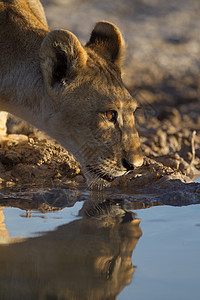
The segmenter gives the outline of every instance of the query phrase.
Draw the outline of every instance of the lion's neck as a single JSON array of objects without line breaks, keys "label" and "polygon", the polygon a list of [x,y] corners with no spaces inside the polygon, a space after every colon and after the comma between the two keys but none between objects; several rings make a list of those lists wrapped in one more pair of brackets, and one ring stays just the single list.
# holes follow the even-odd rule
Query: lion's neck
[{"label": "lion's neck", "polygon": [[47,126],[48,120],[51,115],[55,113],[55,106],[53,102],[46,92],[43,82],[43,79],[38,60],[31,62],[17,65],[1,80],[0,85],[0,110],[5,110],[30,123],[40,129],[47,132]]}]

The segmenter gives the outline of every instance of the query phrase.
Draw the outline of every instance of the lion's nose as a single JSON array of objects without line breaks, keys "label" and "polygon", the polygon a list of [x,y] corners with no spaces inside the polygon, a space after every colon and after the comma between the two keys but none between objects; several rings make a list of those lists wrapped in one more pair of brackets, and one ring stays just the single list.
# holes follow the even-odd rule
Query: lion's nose
[{"label": "lion's nose", "polygon": [[140,156],[135,157],[134,161],[132,163],[128,160],[125,158],[122,159],[122,164],[125,169],[127,169],[127,171],[129,171],[141,166],[142,166],[143,162],[143,158],[142,155],[138,155]]},{"label": "lion's nose", "polygon": [[123,167],[127,169],[127,171],[133,170],[134,169],[134,165],[129,162],[129,161],[124,158],[123,157],[122,162]]}]

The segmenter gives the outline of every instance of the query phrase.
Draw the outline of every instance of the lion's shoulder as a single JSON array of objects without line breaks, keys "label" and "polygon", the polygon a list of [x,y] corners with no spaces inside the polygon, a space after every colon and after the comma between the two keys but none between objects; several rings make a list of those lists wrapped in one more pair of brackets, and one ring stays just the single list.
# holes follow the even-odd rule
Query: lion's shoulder
[{"label": "lion's shoulder", "polygon": [[8,0],[10,1],[5,0],[1,0],[0,3],[0,20],[3,21],[11,21],[19,26],[19,25],[24,26],[28,19],[29,25],[30,25],[34,27],[39,27],[39,28],[44,26],[47,27],[47,23],[46,18],[43,7],[42,6],[39,0]]}]

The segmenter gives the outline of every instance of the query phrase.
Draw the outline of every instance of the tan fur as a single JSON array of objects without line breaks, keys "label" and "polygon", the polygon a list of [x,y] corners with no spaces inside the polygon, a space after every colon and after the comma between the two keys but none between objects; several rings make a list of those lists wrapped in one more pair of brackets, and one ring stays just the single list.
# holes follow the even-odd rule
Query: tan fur
[{"label": "tan fur", "polygon": [[[79,160],[89,183],[94,184],[103,184],[109,179],[124,175],[128,170],[121,161],[124,159],[136,167],[142,164],[142,158],[138,134],[135,127],[133,114],[137,106],[136,102],[130,95],[123,85],[121,78],[120,68],[124,51],[124,42],[118,27],[108,22],[98,22],[92,32],[89,42],[83,47],[75,35],[66,30],[49,31],[43,9],[39,1],[29,0],[0,1],[0,109],[11,113],[29,122],[56,140]],[[117,115],[116,125],[105,118],[108,111],[116,111]]]}]

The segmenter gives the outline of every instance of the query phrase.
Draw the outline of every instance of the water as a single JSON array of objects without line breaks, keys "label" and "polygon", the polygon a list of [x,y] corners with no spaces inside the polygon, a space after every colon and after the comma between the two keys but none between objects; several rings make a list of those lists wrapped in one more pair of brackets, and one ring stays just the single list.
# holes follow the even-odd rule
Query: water
[{"label": "water", "polygon": [[17,208],[5,208],[3,212],[5,217],[5,224],[10,236],[14,238],[15,237],[22,237],[27,238],[41,235],[46,232],[54,230],[59,226],[67,223],[71,222],[76,219],[80,219],[77,216],[80,209],[83,203],[78,202],[72,207],[58,211],[46,213],[45,214],[37,211],[32,211],[30,217],[27,217],[27,213]]},{"label": "water", "polygon": [[193,205],[185,207],[171,207],[167,206],[150,208],[146,210],[137,211],[138,217],[142,218],[141,227],[143,234],[133,254],[133,264],[137,266],[131,285],[124,289],[118,299],[135,299],[142,300],[151,299],[158,300],[178,299],[187,300],[191,299],[195,300],[199,299],[200,289],[199,281],[200,275],[200,261],[199,257],[200,245],[200,205],[196,206]]},{"label": "water", "polygon": [[107,202],[96,209],[94,202],[90,200],[86,191],[83,195],[85,201],[78,201],[72,206],[43,213],[37,210],[26,210],[10,207],[4,207],[0,212],[0,300],[15,299],[88,299],[110,299],[127,300],[131,299],[144,300],[170,299],[195,300],[199,299],[200,289],[199,281],[200,275],[200,204],[179,207],[165,206],[155,206],[145,209],[133,209],[139,207],[137,203]]}]

